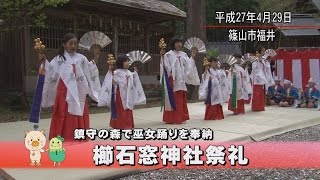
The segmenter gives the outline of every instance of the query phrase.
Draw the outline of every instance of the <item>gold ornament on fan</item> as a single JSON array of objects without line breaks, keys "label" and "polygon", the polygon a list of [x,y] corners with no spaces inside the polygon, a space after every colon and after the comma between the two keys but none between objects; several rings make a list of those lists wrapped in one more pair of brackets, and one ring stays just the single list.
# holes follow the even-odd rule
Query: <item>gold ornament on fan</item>
[{"label": "gold ornament on fan", "polygon": [[164,38],[161,38],[159,44],[159,48],[162,50],[166,49],[167,44],[165,43]]}]

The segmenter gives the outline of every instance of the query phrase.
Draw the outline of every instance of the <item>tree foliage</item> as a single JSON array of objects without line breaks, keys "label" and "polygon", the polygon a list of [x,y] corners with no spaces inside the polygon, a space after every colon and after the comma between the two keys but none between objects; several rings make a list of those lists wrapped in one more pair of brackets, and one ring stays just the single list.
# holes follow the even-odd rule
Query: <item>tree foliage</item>
[{"label": "tree foliage", "polygon": [[7,30],[12,28],[16,28],[22,25],[26,26],[27,25],[44,25],[44,20],[46,19],[46,15],[45,10],[50,7],[55,7],[63,5],[69,1],[70,0],[1,0],[0,7],[0,14],[1,24],[0,29],[3,30]]}]

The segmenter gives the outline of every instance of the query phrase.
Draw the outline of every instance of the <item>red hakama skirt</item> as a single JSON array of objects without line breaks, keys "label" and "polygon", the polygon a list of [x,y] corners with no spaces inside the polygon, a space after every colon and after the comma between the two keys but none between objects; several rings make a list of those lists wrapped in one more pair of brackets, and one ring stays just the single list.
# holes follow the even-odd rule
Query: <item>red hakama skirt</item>
[{"label": "red hakama skirt", "polygon": [[117,117],[118,118],[114,119],[110,118],[110,127],[114,128],[115,129],[119,129],[123,130],[135,128],[134,127],[133,115],[132,110],[128,109],[124,110],[121,97],[120,94],[120,90],[121,89],[117,88],[116,95],[116,103],[115,101]]},{"label": "red hakama skirt", "polygon": [[251,100],[251,98],[250,96],[248,100],[244,100],[244,104],[250,104]]},{"label": "red hakama skirt", "polygon": [[64,83],[63,80],[60,79],[57,90],[57,93],[54,107],[53,107],[51,124],[50,129],[49,139],[51,139],[58,136],[59,135],[63,137],[65,141],[69,142],[80,141],[74,139],[74,130],[77,129],[89,129],[89,112],[87,102],[85,102],[84,111],[83,116],[80,116],[69,114],[68,109],[68,104],[66,100],[67,90],[67,88]]},{"label": "red hakama skirt", "polygon": [[[172,110],[173,111],[168,111],[164,110],[163,117],[163,122],[170,124],[181,124],[190,119],[189,116],[187,104],[187,92],[185,91],[177,91],[173,93],[176,106],[176,111]],[[171,85],[173,88],[173,80],[171,76],[170,79]]]},{"label": "red hakama skirt", "polygon": [[224,119],[223,109],[221,105],[222,104],[218,104],[216,105],[206,105],[206,108],[204,120],[220,120]]},{"label": "red hakama skirt", "polygon": [[245,110],[244,101],[243,99],[239,100],[237,100],[237,108],[235,108],[231,107],[231,99],[230,97],[228,104],[228,110],[233,111],[235,115],[241,114],[245,114]]},{"label": "red hakama skirt", "polygon": [[263,85],[254,85],[253,88],[252,106],[252,111],[265,111],[265,104],[266,104],[265,100],[266,96],[265,92],[264,87]]}]

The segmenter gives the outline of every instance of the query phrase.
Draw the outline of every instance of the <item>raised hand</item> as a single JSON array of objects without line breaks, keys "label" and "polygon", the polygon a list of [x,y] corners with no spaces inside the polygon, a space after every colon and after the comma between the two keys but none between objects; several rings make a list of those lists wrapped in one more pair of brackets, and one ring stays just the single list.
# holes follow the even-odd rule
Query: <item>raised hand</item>
[{"label": "raised hand", "polygon": [[197,53],[196,50],[192,50],[191,55],[192,58],[194,59]]},{"label": "raised hand", "polygon": [[109,71],[113,71],[114,67],[114,65],[109,65]]},{"label": "raised hand", "polygon": [[162,57],[165,53],[165,49],[160,49],[160,54]]},{"label": "raised hand", "polygon": [[38,58],[40,63],[46,60],[46,57],[44,53],[39,53],[39,54]]}]

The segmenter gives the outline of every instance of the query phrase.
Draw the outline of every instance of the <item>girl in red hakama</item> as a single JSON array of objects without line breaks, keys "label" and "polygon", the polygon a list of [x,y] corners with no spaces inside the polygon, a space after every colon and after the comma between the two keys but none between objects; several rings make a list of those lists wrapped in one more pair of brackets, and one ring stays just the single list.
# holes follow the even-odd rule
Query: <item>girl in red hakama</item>
[{"label": "girl in red hakama", "polygon": [[129,66],[129,59],[125,56],[119,56],[117,59],[116,66],[118,69],[113,72],[113,65],[109,65],[109,70],[106,76],[99,95],[98,106],[109,106],[111,110],[110,127],[117,129],[122,129],[122,130],[134,128],[133,111],[134,105],[141,104],[145,104],[146,98],[140,81],[137,72],[137,67],[133,73],[128,70]]},{"label": "girl in red hakama", "polygon": [[251,102],[252,95],[253,89],[251,80],[248,70],[248,68],[246,68],[245,71],[246,72],[245,79],[246,84],[248,92],[248,99],[244,99],[244,104],[250,104]]},{"label": "girl in red hakama", "polygon": [[86,100],[86,96],[88,93],[93,100],[97,101],[98,91],[94,91],[100,87],[95,87],[91,81],[90,70],[88,67],[89,62],[86,57],[81,54],[76,53],[77,45],[77,37],[73,34],[66,34],[63,40],[63,45],[59,50],[59,55],[53,59],[50,63],[46,65],[46,73],[43,91],[42,107],[53,107],[49,138],[50,139],[59,135],[63,137],[67,141],[74,141],[75,133],[75,129],[89,129],[89,115],[88,106]]},{"label": "girl in red hakama", "polygon": [[264,85],[254,85],[253,88],[252,106],[252,111],[265,111],[265,107],[266,101],[265,102],[266,95],[264,87]]},{"label": "girl in red hakama", "polygon": [[116,111],[117,117],[115,118],[110,117],[110,127],[114,128],[115,129],[130,129],[134,128],[133,113],[131,109],[126,109],[126,111],[123,107],[122,101],[120,93],[120,89],[118,88],[116,92],[116,99],[115,103],[116,107]]},{"label": "girl in red hakama", "polygon": [[[249,86],[246,80],[246,71],[242,68],[241,63],[242,60],[240,59],[242,58],[241,54],[235,54],[234,56],[237,61],[236,62],[232,67],[231,70],[229,78],[231,82],[231,95],[228,104],[228,110],[233,111],[234,115],[242,114],[246,114],[245,113],[244,99],[250,99],[248,98]],[[237,106],[236,107],[232,107],[232,98],[236,98],[237,102]],[[235,74],[236,76],[236,83],[237,84],[233,84],[233,77],[231,77]],[[232,91],[234,87],[235,89],[234,85],[236,86],[236,94],[232,94]],[[234,97],[231,96],[236,96]]]},{"label": "girl in red hakama", "polygon": [[230,97],[228,104],[228,110],[233,111],[234,115],[245,114],[245,109],[244,104],[245,104],[243,99],[239,100],[237,100],[237,108],[232,107],[231,104],[231,99]]},{"label": "girl in red hakama", "polygon": [[250,104],[251,100],[251,98],[250,96],[248,100],[244,100],[244,104]]},{"label": "girl in red hakama", "polygon": [[[164,111],[163,116],[163,120],[165,123],[172,124],[181,124],[187,120],[191,119],[189,117],[189,116],[187,104],[187,92],[185,91],[175,91],[177,92],[173,92],[174,98],[175,100],[176,110]],[[171,76],[170,79],[170,83],[173,88],[173,80]],[[165,106],[164,108],[166,108]]]},{"label": "girl in red hakama", "polygon": [[218,59],[216,58],[209,58],[208,63],[211,63],[211,68],[207,65],[205,72],[202,76],[202,83],[200,84],[199,91],[199,99],[201,100],[205,99],[206,108],[204,120],[219,120],[224,119],[223,109],[221,104],[224,102],[220,84],[221,84],[219,80],[221,80],[221,72],[218,68]]},{"label": "girl in red hakama", "polygon": [[245,63],[244,62],[242,67],[245,69],[244,81],[245,79],[245,84],[247,88],[248,92],[248,99],[244,99],[244,104],[250,104],[251,102],[253,88],[252,90],[252,82],[250,77],[252,66],[252,62],[251,64],[250,60],[247,60]]},{"label": "girl in red hakama", "polygon": [[89,129],[90,125],[89,122],[89,111],[88,107],[87,102],[85,102],[84,111],[82,116],[73,115],[68,112],[68,105],[66,99],[67,92],[67,88],[63,81],[61,80],[60,79],[58,86],[56,100],[56,102],[53,108],[52,115],[52,119],[50,129],[49,139],[56,137],[60,135],[67,141],[73,141],[74,139],[74,130],[77,129]]},{"label": "girl in red hakama", "polygon": [[200,80],[198,76],[197,69],[195,65],[194,58],[197,52],[196,50],[192,50],[192,56],[190,59],[187,54],[181,51],[182,47],[182,40],[175,38],[170,43],[171,50],[165,54],[163,50],[160,51],[161,57],[161,61],[160,65],[162,90],[164,94],[163,98],[164,104],[163,122],[170,124],[181,124],[185,122],[190,119],[189,116],[187,104],[187,92],[186,83],[194,85],[200,85]]},{"label": "girl in red hakama", "polygon": [[[260,45],[259,50],[258,59],[252,63],[252,67],[253,87],[252,106],[252,111],[265,111],[266,99],[266,86],[268,82],[267,79],[271,79],[269,80],[270,82],[274,79],[272,77],[268,78],[266,76],[266,68],[266,63],[264,58],[265,48],[261,46]],[[271,73],[271,69],[270,71],[269,75]]]}]

